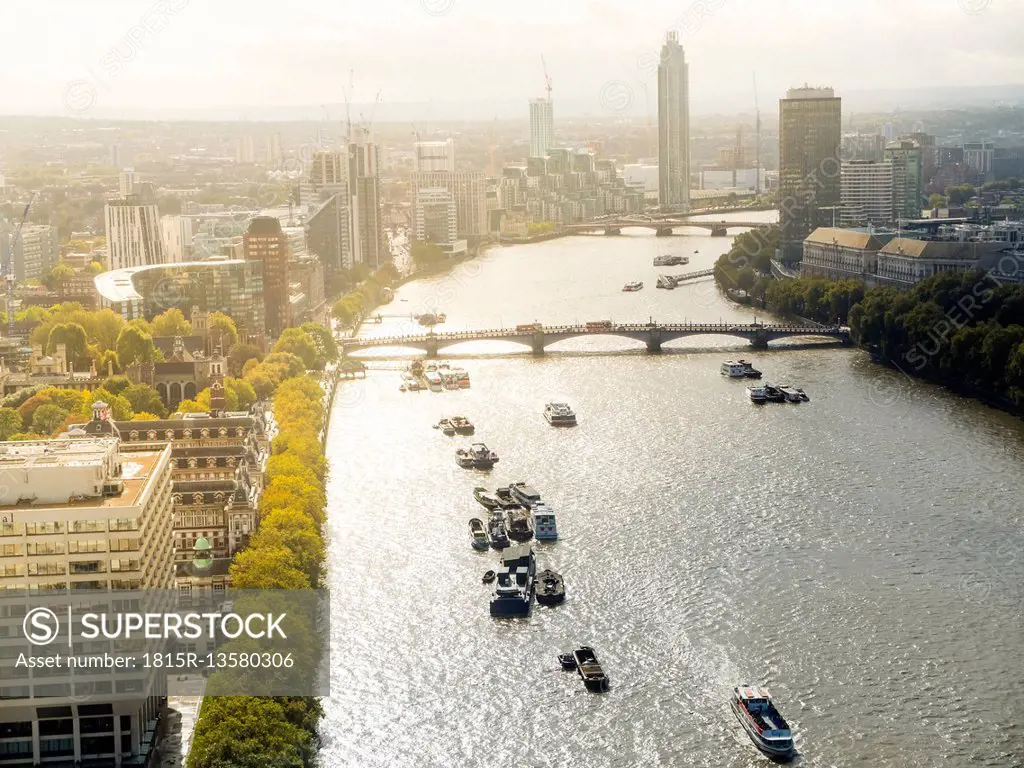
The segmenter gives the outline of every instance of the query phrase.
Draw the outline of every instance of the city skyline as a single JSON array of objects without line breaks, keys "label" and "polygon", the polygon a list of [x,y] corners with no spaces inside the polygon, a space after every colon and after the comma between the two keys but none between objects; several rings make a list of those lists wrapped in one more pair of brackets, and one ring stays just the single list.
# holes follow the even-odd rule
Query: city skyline
[{"label": "city skyline", "polygon": [[[605,3],[575,3],[552,13],[532,0],[503,13],[500,42],[475,32],[495,24],[494,16],[457,2],[387,0],[361,12],[355,25],[337,5],[317,1],[289,9],[292,23],[282,26],[249,17],[235,0],[208,7],[182,0],[146,7],[113,0],[83,8],[61,2],[60,24],[49,18],[50,9],[15,0],[0,13],[7,26],[46,25],[53,52],[46,68],[6,68],[3,113],[105,116],[159,114],[168,110],[235,112],[339,104],[348,85],[346,71],[355,70],[352,104],[371,105],[379,90],[382,104],[421,106],[446,101],[456,92],[466,105],[498,93],[511,104],[543,95],[545,84],[541,56],[545,54],[560,114],[643,114],[657,64],[657,40],[676,29],[693,67],[692,108],[697,114],[751,103],[750,71],[758,71],[762,98],[771,99],[814,76],[816,82],[849,94],[881,84],[911,89],[942,83],[945,88],[980,84],[978,72],[1015,72],[1021,69],[1012,29],[1020,0],[963,0],[938,5],[918,0],[901,5],[904,27],[918,31],[920,41],[895,49],[877,35],[817,35],[826,24],[835,24],[830,10],[804,0],[793,0],[785,17],[797,20],[783,25],[775,11],[744,0],[715,0],[683,7],[656,0],[637,10]],[[888,9],[878,1],[858,4],[856,22],[865,29],[889,23]],[[17,38],[4,48],[11,61],[34,59],[35,52]],[[561,18],[579,25],[582,33],[569,38],[559,32]],[[605,88],[617,83],[623,96],[609,102]],[[411,84],[407,71],[416,71],[427,89]],[[401,12],[403,25],[389,26],[388,15]],[[280,55],[267,58],[264,46],[272,41]],[[396,66],[393,50],[402,50],[403,67]],[[932,39],[944,39],[942,49],[926,43]],[[156,79],[164,85],[158,92],[148,86]],[[189,54],[195,49],[205,50],[202,59]],[[472,61],[487,62],[487,66],[465,66]]]}]

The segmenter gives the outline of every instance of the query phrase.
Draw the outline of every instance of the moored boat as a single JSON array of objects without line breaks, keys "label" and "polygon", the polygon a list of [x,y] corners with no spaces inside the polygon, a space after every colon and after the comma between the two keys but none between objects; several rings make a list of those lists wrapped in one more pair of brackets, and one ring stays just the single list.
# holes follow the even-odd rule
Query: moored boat
[{"label": "moored boat", "polygon": [[509,537],[514,540],[522,542],[529,541],[534,536],[533,522],[532,517],[528,509],[521,507],[511,507],[506,510],[506,527]]},{"label": "moored boat", "polygon": [[809,396],[805,393],[803,389],[797,387],[795,390],[799,396],[802,402],[809,402]]},{"label": "moored boat", "polygon": [[799,403],[803,401],[801,394],[794,388],[787,385],[783,385],[778,387],[779,390],[783,395],[786,402],[795,403]]},{"label": "moored boat", "polygon": [[490,470],[499,459],[496,453],[488,449],[486,445],[482,443],[474,443],[468,448],[464,448],[456,450],[456,460],[458,465],[463,468],[471,469]]},{"label": "moored boat", "polygon": [[424,377],[427,381],[428,387],[431,391],[439,392],[443,390],[443,381],[441,375],[435,370],[425,372]]},{"label": "moored boat", "polygon": [[451,420],[447,418],[443,418],[438,423],[434,425],[434,428],[440,430],[445,436],[453,436],[456,434],[456,430]]},{"label": "moored boat", "polygon": [[642,290],[643,286],[642,282],[637,281],[625,284],[622,290],[624,292],[634,292]]},{"label": "moored boat", "polygon": [[533,506],[532,511],[534,522],[534,535],[537,541],[552,541],[557,540],[558,536],[556,519],[553,511],[543,503],[539,503]]},{"label": "moored boat", "polygon": [[489,570],[484,573],[482,579],[482,583],[486,584],[494,582],[496,578],[496,572],[493,570]]},{"label": "moored boat", "polygon": [[506,507],[515,506],[519,504],[516,498],[513,496],[509,487],[500,487],[495,490],[494,495],[501,507]]},{"label": "moored boat", "polygon": [[674,277],[662,274],[658,276],[656,283],[656,287],[660,289],[666,289],[671,290],[677,287],[678,283]]},{"label": "moored boat", "polygon": [[503,550],[511,544],[506,531],[503,516],[500,514],[493,514],[487,526],[488,540],[490,547],[496,550]]},{"label": "moored boat", "polygon": [[720,367],[720,373],[731,378],[742,378],[746,376],[746,369],[742,362],[729,360],[722,363]]},{"label": "moored boat", "polygon": [[751,362],[744,360],[737,360],[738,363],[744,366],[744,377],[755,379],[760,379],[762,375],[761,371],[754,368]]},{"label": "moored boat", "polygon": [[476,550],[483,551],[488,549],[489,544],[487,532],[485,525],[479,518],[472,518],[469,522],[469,527],[472,547]]},{"label": "moored boat", "polygon": [[576,668],[587,689],[593,692],[606,692],[609,687],[609,680],[597,659],[594,650],[590,647],[585,646],[573,651]]},{"label": "moored boat", "polygon": [[782,402],[785,400],[785,396],[780,388],[766,383],[764,386],[764,390],[766,399],[771,402]]},{"label": "moored boat", "polygon": [[527,508],[531,508],[536,504],[541,503],[541,496],[536,490],[522,482],[509,483],[508,489],[510,496]]},{"label": "moored boat", "polygon": [[787,760],[793,757],[795,748],[792,732],[788,724],[775,707],[768,690],[757,686],[744,686],[734,688],[731,700],[731,708],[750,738],[759,749],[768,756],[778,759]]},{"label": "moored boat", "polygon": [[475,487],[473,493],[474,499],[488,510],[493,510],[501,506],[501,502],[496,495],[490,492],[485,487]]},{"label": "moored boat", "polygon": [[568,653],[562,653],[557,655],[562,669],[568,671],[576,669],[576,663],[574,654],[570,652]]},{"label": "moored boat", "polygon": [[536,599],[539,604],[549,606],[558,604],[564,601],[565,597],[565,592],[564,581],[561,575],[551,570],[545,570],[538,573],[536,579]]},{"label": "moored boat", "polygon": [[453,416],[448,420],[451,426],[458,435],[472,435],[475,431],[475,426],[470,420],[463,416]]},{"label": "moored boat", "polygon": [[768,401],[765,387],[761,386],[751,386],[747,388],[750,400],[755,403],[762,404]]},{"label": "moored boat", "polygon": [[536,562],[532,549],[525,546],[515,546],[508,549],[501,555],[501,567],[497,572],[497,583],[490,604],[490,612],[493,617],[520,617],[529,615],[532,607],[536,569]]},{"label": "moored boat", "polygon": [[577,422],[576,414],[568,404],[552,402],[545,405],[544,413],[545,419],[553,426],[575,426]]}]

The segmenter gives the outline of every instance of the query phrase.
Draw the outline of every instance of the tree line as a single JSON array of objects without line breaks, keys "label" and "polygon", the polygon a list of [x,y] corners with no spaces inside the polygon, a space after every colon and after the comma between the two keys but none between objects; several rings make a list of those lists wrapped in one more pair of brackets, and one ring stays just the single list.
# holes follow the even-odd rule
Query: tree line
[{"label": "tree line", "polygon": [[[332,313],[342,326],[349,327],[357,325],[372,309],[380,304],[384,290],[390,288],[399,278],[399,272],[391,262],[387,262],[371,273],[366,265],[355,265],[362,270],[357,273],[359,279],[354,288],[337,300],[332,307]],[[416,253],[414,245],[413,254],[415,259]]]}]

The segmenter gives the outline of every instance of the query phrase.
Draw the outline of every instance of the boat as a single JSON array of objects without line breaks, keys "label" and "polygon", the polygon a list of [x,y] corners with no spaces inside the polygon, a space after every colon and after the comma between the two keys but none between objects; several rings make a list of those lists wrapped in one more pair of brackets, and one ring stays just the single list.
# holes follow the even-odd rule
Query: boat
[{"label": "boat", "polygon": [[684,265],[689,262],[689,258],[682,256],[665,254],[661,256],[655,257],[653,261],[653,266],[673,266]]},{"label": "boat", "polygon": [[483,522],[477,518],[472,518],[469,522],[469,527],[472,547],[476,550],[483,551],[488,549],[489,544],[487,531]]},{"label": "boat", "polygon": [[509,546],[510,542],[505,527],[503,518],[500,514],[492,515],[487,527],[489,546],[496,550],[501,550]]},{"label": "boat", "polygon": [[766,399],[770,402],[784,402],[785,398],[785,395],[780,388],[769,384],[764,384],[764,390]]},{"label": "boat", "polygon": [[549,570],[545,570],[538,573],[536,579],[536,599],[539,604],[549,606],[556,605],[564,601],[565,597],[564,581],[559,573]]},{"label": "boat", "polygon": [[786,385],[778,386],[779,390],[783,395],[786,402],[799,403],[803,401],[800,393],[796,389]]},{"label": "boat", "polygon": [[768,690],[762,687],[745,685],[734,688],[731,703],[731,708],[750,738],[761,751],[770,757],[786,760],[792,758],[795,752],[794,740],[790,727],[775,707]]},{"label": "boat", "polygon": [[458,465],[463,468],[470,469],[490,470],[499,460],[497,454],[489,450],[485,444],[481,443],[474,443],[468,448],[464,448],[456,450],[456,460]]},{"label": "boat", "polygon": [[558,537],[556,519],[553,511],[543,503],[539,503],[533,506],[532,511],[534,526],[534,535],[537,541],[555,541]]},{"label": "boat", "polygon": [[491,583],[496,579],[496,574],[494,570],[489,570],[484,573],[482,579],[482,583],[486,584]]},{"label": "boat", "polygon": [[634,292],[642,290],[643,286],[643,282],[632,282],[625,284],[622,290],[624,292]]},{"label": "boat", "polygon": [[440,430],[445,436],[453,436],[457,433],[455,427],[451,419],[444,418],[434,425],[434,428]]},{"label": "boat", "polygon": [[508,535],[512,540],[523,542],[528,541],[533,538],[534,532],[532,517],[528,509],[518,506],[505,509],[506,519],[506,527]]},{"label": "boat", "polygon": [[809,402],[809,396],[805,393],[803,389],[799,388],[794,389],[798,394],[802,402]]},{"label": "boat", "polygon": [[425,371],[424,377],[428,384],[429,390],[437,392],[442,391],[443,387],[443,381],[439,373],[435,370]]},{"label": "boat", "polygon": [[565,403],[560,403],[552,402],[545,405],[544,414],[547,421],[553,426],[575,426],[577,423],[576,415],[569,405]]},{"label": "boat", "polygon": [[744,366],[744,377],[755,379],[760,379],[762,375],[761,371],[754,368],[751,362],[744,360],[737,360],[739,364]]},{"label": "boat", "polygon": [[475,427],[471,421],[462,416],[453,416],[448,421],[457,434],[462,435],[472,435],[475,431]]},{"label": "boat", "polygon": [[675,278],[669,275],[659,275],[657,279],[656,286],[658,288],[671,290],[677,287],[677,282]]},{"label": "boat", "polygon": [[609,681],[596,657],[594,649],[584,646],[573,652],[576,668],[587,689],[593,692],[606,692],[609,687]]},{"label": "boat", "polygon": [[576,669],[576,662],[574,654],[570,652],[571,653],[562,653],[557,655],[562,669],[568,671]]},{"label": "boat", "polygon": [[536,490],[522,482],[510,483],[508,487],[509,494],[522,505],[529,509],[541,502],[541,496]]},{"label": "boat", "polygon": [[521,545],[508,548],[501,556],[501,566],[496,576],[497,583],[490,602],[490,615],[498,617],[521,617],[528,616],[532,607],[536,569],[535,555],[529,547]]},{"label": "boat", "polygon": [[490,492],[485,487],[476,487],[473,491],[474,499],[488,510],[493,510],[503,505],[499,498],[496,495]]},{"label": "boat", "polygon": [[458,388],[463,389],[470,388],[471,384],[468,372],[461,368],[452,369],[452,375],[455,377]]},{"label": "boat", "polygon": [[741,362],[735,361],[726,361],[721,364],[720,369],[720,373],[731,378],[741,378],[746,377],[746,368]]},{"label": "boat", "polygon": [[514,497],[508,487],[502,487],[495,490],[494,495],[498,500],[501,507],[506,507],[517,506],[518,502]]}]

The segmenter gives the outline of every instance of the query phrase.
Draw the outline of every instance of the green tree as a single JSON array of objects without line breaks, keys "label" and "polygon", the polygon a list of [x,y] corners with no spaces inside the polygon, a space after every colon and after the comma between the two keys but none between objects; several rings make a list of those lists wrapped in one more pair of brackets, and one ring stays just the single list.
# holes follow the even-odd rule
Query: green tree
[{"label": "green tree", "polygon": [[946,203],[946,198],[942,195],[933,192],[928,199],[928,207],[931,209],[935,209],[945,207]]},{"label": "green tree", "polygon": [[73,367],[77,370],[88,368],[89,360],[87,353],[87,342],[86,331],[81,325],[74,323],[63,323],[54,326],[50,331],[46,347],[49,354],[55,353],[58,344],[64,344],[66,348],[66,354],[68,365]]},{"label": "green tree", "polygon": [[58,294],[62,299],[65,294],[67,286],[75,276],[75,270],[70,266],[63,262],[59,262],[51,269],[46,278],[47,286]]},{"label": "green tree", "polygon": [[238,342],[238,332],[235,324],[231,317],[221,312],[213,312],[209,314],[208,323],[208,330],[210,339],[214,347],[219,347],[223,350],[229,350],[232,346]]},{"label": "green tree", "polygon": [[114,375],[106,379],[102,385],[106,390],[118,395],[123,394],[126,389],[131,385],[131,381],[126,377],[122,375]]},{"label": "green tree", "polygon": [[258,362],[263,360],[263,352],[256,346],[251,344],[237,343],[230,348],[227,357],[230,371],[236,376],[241,374],[245,365],[248,360],[254,359]]},{"label": "green tree", "polygon": [[22,419],[17,410],[9,407],[0,407],[0,441],[4,441],[9,440],[11,436],[22,431],[23,427]]},{"label": "green tree", "polygon": [[300,328],[289,328],[284,330],[272,349],[272,353],[290,353],[299,357],[306,369],[312,369],[319,354],[317,348],[309,334]]},{"label": "green tree", "polygon": [[273,589],[310,589],[309,578],[298,567],[293,553],[283,546],[249,547],[237,554],[230,568],[232,588],[243,590],[254,589],[258,590]]},{"label": "green tree", "polygon": [[443,250],[436,243],[420,242],[412,244],[411,255],[414,262],[418,267],[428,267],[444,261],[447,257]]},{"label": "green tree", "polygon": [[47,404],[39,407],[35,412],[32,421],[32,430],[38,434],[47,435],[52,435],[68,416],[71,411],[52,404]]},{"label": "green tree", "polygon": [[[338,359],[338,347],[330,330],[321,324],[315,323],[305,323],[301,327],[310,337],[317,349],[318,357],[328,362],[332,362]],[[321,368],[324,366],[320,365],[315,367]]]},{"label": "green tree", "polygon": [[153,362],[156,357],[156,348],[152,336],[137,325],[130,324],[121,331],[118,337],[116,347],[117,355],[122,367],[126,368],[140,362]]},{"label": "green tree", "polygon": [[130,385],[123,390],[122,395],[129,403],[134,412],[147,412],[157,414],[161,418],[166,416],[166,408],[156,390],[150,385],[140,383]]},{"label": "green tree", "polygon": [[184,316],[179,308],[171,308],[153,318],[151,323],[152,335],[158,337],[190,336],[192,332],[191,324]]}]

